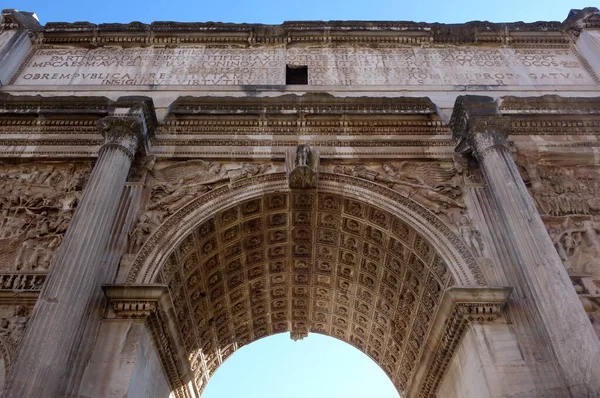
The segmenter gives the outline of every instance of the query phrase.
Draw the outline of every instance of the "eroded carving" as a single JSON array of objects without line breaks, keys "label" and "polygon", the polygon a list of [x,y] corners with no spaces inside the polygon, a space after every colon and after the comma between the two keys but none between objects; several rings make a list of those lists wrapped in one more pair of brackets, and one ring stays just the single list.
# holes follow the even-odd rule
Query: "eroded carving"
[{"label": "eroded carving", "polygon": [[446,167],[434,162],[402,162],[398,163],[389,162],[379,165],[341,165],[329,166],[334,173],[339,173],[376,182],[384,185],[421,204],[442,218],[451,226],[456,226],[465,207],[462,197],[462,170],[452,165]]},{"label": "eroded carving", "polygon": [[317,184],[319,161],[319,155],[317,151],[312,150],[308,144],[302,144],[297,147],[293,161],[293,167],[290,168],[289,175],[289,180],[290,188],[315,188]]},{"label": "eroded carving", "polygon": [[13,305],[2,308],[3,315],[0,319],[0,353],[4,360],[4,374],[8,375],[12,367],[13,360],[15,359],[19,346],[24,335],[27,324],[31,314],[31,308],[22,305],[12,306]]},{"label": "eroded carving", "polygon": [[25,164],[0,164],[0,262],[3,270],[30,271],[48,271],[55,251],[60,244],[68,226],[82,191],[85,180],[92,166],[87,163],[44,163],[37,162]]},{"label": "eroded carving", "polygon": [[283,166],[276,166],[271,163],[245,163],[241,164],[231,163],[209,162],[201,160],[193,160],[182,162],[165,162],[154,164],[154,162],[146,162],[144,167],[149,170],[147,184],[150,190],[149,199],[145,211],[140,217],[129,238],[128,253],[136,253],[142,246],[147,236],[169,217],[194,199],[217,187],[257,175],[275,171]]},{"label": "eroded carving", "polygon": [[600,338],[600,314],[599,310],[600,284],[600,168],[593,166],[562,167],[526,164],[524,178],[530,184],[530,189],[559,256],[571,278],[581,301]]},{"label": "eroded carving", "polygon": [[600,215],[600,167],[596,166],[567,167],[545,166],[529,164],[525,167],[527,172],[532,193],[535,199],[541,214],[556,216],[577,215]]}]

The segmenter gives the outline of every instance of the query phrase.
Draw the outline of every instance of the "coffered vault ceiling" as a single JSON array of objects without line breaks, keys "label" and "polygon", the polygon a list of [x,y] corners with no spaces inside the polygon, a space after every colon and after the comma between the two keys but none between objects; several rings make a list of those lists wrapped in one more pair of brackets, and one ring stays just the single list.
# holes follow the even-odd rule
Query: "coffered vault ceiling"
[{"label": "coffered vault ceiling", "polygon": [[271,194],[245,201],[218,213],[205,221],[184,240],[169,257],[157,279],[169,285],[179,326],[198,387],[202,390],[219,365],[238,348],[262,337],[289,331],[293,339],[303,338],[310,332],[326,334],[349,343],[368,355],[387,373],[401,393],[408,388],[443,290],[455,283],[445,263],[425,239],[396,217],[364,202],[332,194],[293,192]]}]

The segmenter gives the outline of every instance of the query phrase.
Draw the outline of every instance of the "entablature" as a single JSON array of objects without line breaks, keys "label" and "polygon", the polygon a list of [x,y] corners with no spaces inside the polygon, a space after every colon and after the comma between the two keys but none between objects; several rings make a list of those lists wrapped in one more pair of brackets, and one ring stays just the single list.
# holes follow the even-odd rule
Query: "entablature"
[{"label": "entablature", "polygon": [[[0,153],[7,157],[35,156],[78,157],[95,157],[103,142],[97,120],[110,115],[118,115],[136,107],[142,109],[144,123],[152,133],[149,154],[166,158],[222,158],[283,160],[287,152],[304,143],[319,151],[323,159],[348,159],[433,158],[450,160],[454,155],[455,140],[451,134],[467,111],[462,96],[456,105],[449,125],[430,98],[376,98],[372,97],[342,98],[321,93],[313,94],[247,98],[221,97],[180,97],[169,106],[165,116],[159,123],[151,100],[146,97],[122,97],[114,101],[101,97],[56,97],[0,95]],[[599,145],[600,125],[600,98],[565,98],[557,96],[525,97],[507,96],[496,100],[489,97],[490,115],[468,114],[469,123],[474,124],[486,118],[500,122],[509,142],[520,152],[542,152],[547,159],[558,153],[561,157],[566,152],[594,156]]]}]

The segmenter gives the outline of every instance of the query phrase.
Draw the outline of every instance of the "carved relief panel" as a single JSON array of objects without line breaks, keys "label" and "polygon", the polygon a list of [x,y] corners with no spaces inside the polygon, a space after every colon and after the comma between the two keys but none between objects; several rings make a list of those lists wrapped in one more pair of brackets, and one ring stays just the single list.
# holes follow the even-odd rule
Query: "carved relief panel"
[{"label": "carved relief panel", "polygon": [[44,279],[28,274],[35,273],[47,273],[55,251],[61,243],[82,192],[85,181],[91,169],[91,163],[85,162],[56,163],[52,162],[33,162],[17,164],[0,163],[0,271],[0,289],[36,290],[41,287]]},{"label": "carved relief panel", "polygon": [[556,249],[595,328],[600,338],[600,166],[561,167],[540,165],[526,165],[525,169],[531,192]]}]

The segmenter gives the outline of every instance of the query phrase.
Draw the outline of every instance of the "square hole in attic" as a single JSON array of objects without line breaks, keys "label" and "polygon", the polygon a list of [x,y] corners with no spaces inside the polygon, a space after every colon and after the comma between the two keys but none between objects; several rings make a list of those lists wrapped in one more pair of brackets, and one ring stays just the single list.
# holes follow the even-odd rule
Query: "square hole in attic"
[{"label": "square hole in attic", "polygon": [[308,67],[306,66],[286,65],[286,85],[308,85]]}]

